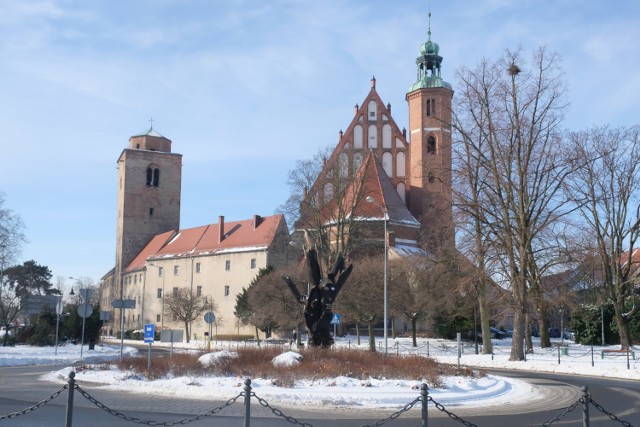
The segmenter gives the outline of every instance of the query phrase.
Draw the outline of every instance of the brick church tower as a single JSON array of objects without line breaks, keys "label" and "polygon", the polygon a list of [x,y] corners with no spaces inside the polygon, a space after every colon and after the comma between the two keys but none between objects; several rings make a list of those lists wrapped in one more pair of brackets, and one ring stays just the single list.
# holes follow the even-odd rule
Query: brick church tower
[{"label": "brick church tower", "polygon": [[171,141],[151,128],[146,133],[133,136],[129,139],[129,147],[124,149],[118,160],[118,204],[115,279],[111,289],[120,291],[118,284],[123,270],[154,236],[167,231],[179,229],[180,216],[182,154],[171,153]]},{"label": "brick church tower", "polygon": [[430,247],[440,247],[444,244],[452,245],[454,241],[454,233],[452,213],[452,178],[451,167],[452,163],[451,108],[453,92],[451,85],[441,78],[441,63],[443,58],[439,54],[439,45],[431,41],[430,17],[429,13],[428,40],[420,46],[419,55],[416,60],[417,68],[417,80],[411,87],[406,96],[409,108],[410,158],[409,210],[422,224],[422,237]]}]

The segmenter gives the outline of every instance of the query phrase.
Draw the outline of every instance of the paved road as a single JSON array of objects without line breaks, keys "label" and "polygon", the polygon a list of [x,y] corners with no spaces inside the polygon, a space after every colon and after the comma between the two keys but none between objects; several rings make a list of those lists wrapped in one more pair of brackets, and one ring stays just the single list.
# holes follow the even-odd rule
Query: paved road
[{"label": "paved road", "polygon": [[[529,380],[544,386],[547,391],[547,399],[522,406],[517,406],[507,403],[498,407],[467,409],[448,408],[467,421],[478,426],[512,426],[533,427],[553,418],[578,398],[580,385],[587,385],[594,399],[608,410],[635,426],[640,427],[640,382],[634,382],[534,373],[510,373],[500,372],[500,374]],[[163,398],[120,392],[108,391],[86,384],[82,387],[101,402],[130,416],[146,420],[165,421],[181,419],[208,411],[222,402],[214,402]],[[40,381],[39,376],[59,367],[15,367],[11,368],[0,368],[0,414],[6,414],[23,409],[48,396],[58,389],[59,385]],[[281,408],[284,412],[314,426],[345,427],[368,425],[388,416],[389,412],[363,410],[339,411],[331,409],[325,414],[311,408]],[[64,425],[65,409],[67,396],[65,391],[59,398],[35,411],[14,419],[0,421],[0,426],[15,427]],[[74,425],[97,427],[134,425],[129,421],[120,419],[104,412],[76,393],[74,411]],[[243,426],[242,415],[244,410],[240,398],[236,404],[214,417],[190,423],[195,426]],[[281,419],[274,418],[272,413],[253,402],[251,426],[262,427],[293,425]],[[419,410],[415,409],[401,417],[384,425],[400,427],[415,427],[419,422]],[[434,408],[430,406],[431,424],[439,427],[460,426],[459,422],[446,417]],[[582,427],[581,409],[579,408],[555,425]],[[591,426],[621,426],[592,408]]]}]

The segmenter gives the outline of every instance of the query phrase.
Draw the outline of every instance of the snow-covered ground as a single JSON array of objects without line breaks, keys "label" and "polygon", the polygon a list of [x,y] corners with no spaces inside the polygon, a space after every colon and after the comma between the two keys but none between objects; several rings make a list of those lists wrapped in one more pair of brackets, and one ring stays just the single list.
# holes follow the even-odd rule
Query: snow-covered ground
[{"label": "snow-covered ground", "polygon": [[[359,379],[338,376],[337,378],[300,381],[292,388],[276,387],[270,379],[252,377],[252,385],[257,395],[269,401],[286,404],[317,403],[341,406],[372,408],[400,407],[419,396],[420,381],[390,379],[380,380],[371,378]],[[565,341],[566,351],[561,350],[559,365],[557,347],[548,350],[537,347],[525,362],[508,362],[511,340],[496,340],[494,355],[475,355],[473,345],[465,344],[460,361],[461,365],[548,372],[558,372],[594,376],[640,379],[640,361],[630,358],[628,370],[626,355],[607,354],[603,360],[601,352],[604,348],[594,346],[592,367],[592,349]],[[75,375],[77,380],[103,384],[105,389],[135,391],[146,394],[206,399],[227,399],[242,392],[244,378],[196,377],[175,377],[149,381],[143,377],[113,368],[103,370],[82,370]],[[499,405],[505,401],[514,402],[531,401],[542,397],[543,391],[526,382],[501,376],[488,375],[474,378],[449,377],[444,379],[445,388],[430,390],[430,396],[446,406],[463,407]],[[0,347],[0,366],[62,364],[69,364],[67,368],[53,371],[45,376],[47,380],[61,382],[66,380],[75,363],[80,361],[80,346],[66,345],[58,348],[56,356],[52,347],[44,348],[24,346]],[[401,354],[418,353],[427,355],[445,363],[458,363],[456,342],[432,339],[420,339],[416,348],[412,347],[410,339],[389,340],[388,352]],[[117,340],[105,345],[98,344],[92,352],[85,346],[82,361],[89,364],[117,359],[121,353]],[[213,354],[204,356],[205,360],[233,353],[233,349],[247,344],[213,342],[211,348]],[[299,356],[289,345],[283,345],[281,358],[286,363],[295,363]],[[356,345],[354,336],[336,340],[339,347],[368,347],[366,339],[362,339],[360,346]],[[202,341],[174,346],[175,351],[202,350],[207,346]],[[136,349],[125,346],[124,351],[127,355],[136,354]],[[163,343],[154,343],[154,347],[167,346]],[[617,347],[606,347],[609,351]]]}]

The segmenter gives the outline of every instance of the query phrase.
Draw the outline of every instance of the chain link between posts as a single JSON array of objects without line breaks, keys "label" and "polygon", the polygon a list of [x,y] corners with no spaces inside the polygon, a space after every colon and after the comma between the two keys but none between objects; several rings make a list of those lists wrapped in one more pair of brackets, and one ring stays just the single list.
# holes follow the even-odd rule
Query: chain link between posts
[{"label": "chain link between posts", "polygon": [[17,412],[15,412],[5,415],[0,416],[0,420],[16,418],[19,416],[24,415],[30,412],[34,411],[48,403],[58,397],[62,392],[68,388],[68,384],[66,384],[60,388],[60,389],[53,393],[47,398],[29,407]]},{"label": "chain link between posts", "polygon": [[381,426],[386,423],[399,417],[399,416],[413,408],[417,403],[422,401],[422,397],[420,396],[411,402],[405,405],[403,408],[384,419],[382,419],[372,424],[364,425],[360,427],[377,427]]},{"label": "chain link between posts", "polygon": [[557,415],[552,419],[547,421],[540,425],[540,427],[547,427],[559,421],[574,410],[575,410],[577,406],[583,403],[583,399],[581,398],[576,401],[576,402],[565,409],[560,413]]},{"label": "chain link between posts", "polygon": [[122,413],[112,409],[103,404],[93,397],[76,384],[75,387],[80,394],[96,406],[114,416],[130,422],[152,426],[172,426],[180,424],[183,425],[214,415],[226,408],[234,404],[238,398],[243,397],[245,393],[241,393],[234,397],[228,400],[223,404],[205,413],[186,418],[179,420],[162,422],[149,420],[144,420],[137,418],[128,416]]},{"label": "chain link between posts", "polygon": [[589,397],[590,402],[597,410],[606,415],[610,419],[619,423],[626,427],[634,427],[633,425],[626,421],[620,419],[615,415],[605,410],[606,409],[592,399],[590,398]]},{"label": "chain link between posts", "polygon": [[297,419],[293,417],[285,415],[282,411],[278,409],[273,407],[265,400],[258,396],[252,391],[250,394],[251,397],[255,397],[258,402],[264,407],[271,410],[273,414],[279,417],[284,419],[288,422],[292,424],[299,425],[305,427],[313,427],[313,425],[306,423],[301,422]]},{"label": "chain link between posts", "polygon": [[431,401],[437,409],[446,414],[450,418],[468,427],[478,427],[478,426],[463,419],[459,417],[455,414],[449,411],[441,404],[437,402],[430,396],[428,396],[426,401]]}]

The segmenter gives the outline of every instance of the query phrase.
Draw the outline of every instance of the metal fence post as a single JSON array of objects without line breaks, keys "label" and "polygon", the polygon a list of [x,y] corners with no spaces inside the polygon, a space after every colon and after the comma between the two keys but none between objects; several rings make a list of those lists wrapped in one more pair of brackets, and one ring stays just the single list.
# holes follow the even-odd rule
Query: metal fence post
[{"label": "metal fence post", "polygon": [[421,386],[422,408],[422,422],[421,426],[424,427],[428,427],[428,388],[427,384],[423,383]]},{"label": "metal fence post", "polygon": [[72,427],[73,406],[75,385],[75,372],[71,371],[69,374],[68,387],[68,397],[67,402],[65,423],[65,427]]},{"label": "metal fence post", "polygon": [[589,427],[590,425],[589,414],[589,409],[590,397],[589,395],[587,386],[582,386],[581,388],[582,392],[583,414],[583,427]]},{"label": "metal fence post", "polygon": [[245,386],[244,387],[244,404],[245,408],[244,421],[243,427],[250,427],[250,412],[251,406],[250,408],[251,390],[252,390],[251,383],[251,379],[246,378],[244,382]]},{"label": "metal fence post", "polygon": [[560,347],[560,346],[559,344],[557,348],[558,358],[558,363],[560,366],[561,362]]}]

